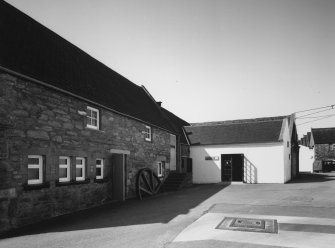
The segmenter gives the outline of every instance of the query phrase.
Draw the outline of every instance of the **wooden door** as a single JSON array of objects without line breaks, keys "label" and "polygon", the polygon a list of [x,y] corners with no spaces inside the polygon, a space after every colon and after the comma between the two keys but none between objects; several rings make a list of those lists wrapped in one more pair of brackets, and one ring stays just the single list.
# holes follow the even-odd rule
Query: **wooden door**
[{"label": "wooden door", "polygon": [[244,159],[244,155],[242,154],[222,154],[221,157],[221,177],[222,181],[227,182],[236,181],[240,182],[243,181],[243,173]]},{"label": "wooden door", "polygon": [[243,181],[243,171],[244,159],[244,155],[242,154],[235,154],[233,155],[232,156],[232,162],[233,166],[232,173],[232,181],[236,181],[239,182]]},{"label": "wooden door", "polygon": [[232,159],[231,155],[226,155],[222,154],[221,157],[221,180],[224,182],[231,182],[232,180]]},{"label": "wooden door", "polygon": [[112,154],[112,196],[113,200],[122,201],[126,200],[125,199],[125,167],[124,154]]}]

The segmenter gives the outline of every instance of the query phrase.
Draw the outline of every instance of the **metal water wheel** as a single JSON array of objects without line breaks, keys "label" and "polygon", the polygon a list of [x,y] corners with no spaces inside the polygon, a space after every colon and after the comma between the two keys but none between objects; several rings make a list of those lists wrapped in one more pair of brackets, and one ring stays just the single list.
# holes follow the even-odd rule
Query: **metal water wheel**
[{"label": "metal water wheel", "polygon": [[144,168],[140,170],[139,170],[137,175],[136,182],[136,187],[137,197],[141,200],[146,197],[149,197],[157,194],[161,188],[162,184],[158,176],[149,168]]}]

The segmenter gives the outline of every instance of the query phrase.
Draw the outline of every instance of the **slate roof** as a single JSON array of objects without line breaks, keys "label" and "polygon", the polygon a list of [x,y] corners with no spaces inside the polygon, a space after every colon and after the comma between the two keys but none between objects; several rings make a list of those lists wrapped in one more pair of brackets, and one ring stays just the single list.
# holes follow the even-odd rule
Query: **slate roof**
[{"label": "slate roof", "polygon": [[180,118],[166,109],[164,108],[162,108],[162,110],[167,117],[169,118],[177,133],[179,134],[180,138],[180,143],[184,144],[188,144],[186,133],[184,130],[184,126],[190,126],[190,124],[184,120]]},{"label": "slate roof", "polygon": [[173,131],[174,129],[169,121],[164,115],[157,104],[151,99],[141,87],[135,84],[106,66],[69,42],[4,1],[0,0],[0,67],[19,73],[60,89],[84,98],[123,114],[141,120],[145,122],[168,130]]},{"label": "slate roof", "polygon": [[335,142],[335,128],[312,128],[312,133],[315,145],[316,144],[334,144]]},{"label": "slate roof", "polygon": [[200,123],[193,124],[189,127],[185,127],[189,139],[192,145],[208,145],[231,144],[261,143],[273,142],[277,142],[281,141],[281,133],[284,119],[289,117],[287,116],[281,116],[275,117],[253,119],[249,119],[229,121],[222,122]]}]

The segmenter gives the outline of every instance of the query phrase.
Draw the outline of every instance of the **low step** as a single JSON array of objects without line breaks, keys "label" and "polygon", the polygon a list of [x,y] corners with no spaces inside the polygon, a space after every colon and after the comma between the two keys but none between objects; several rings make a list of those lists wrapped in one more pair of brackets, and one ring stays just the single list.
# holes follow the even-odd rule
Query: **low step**
[{"label": "low step", "polygon": [[184,181],[187,176],[187,174],[185,173],[180,173],[172,172],[174,173],[170,173],[168,177],[164,182],[163,187],[165,191],[175,191],[179,189],[184,182]]}]

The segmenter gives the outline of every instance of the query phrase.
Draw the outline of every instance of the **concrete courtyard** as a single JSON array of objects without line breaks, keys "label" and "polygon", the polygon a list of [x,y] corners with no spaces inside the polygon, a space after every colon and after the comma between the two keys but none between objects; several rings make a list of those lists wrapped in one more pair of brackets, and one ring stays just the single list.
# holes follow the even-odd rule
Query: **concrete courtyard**
[{"label": "concrete courtyard", "polygon": [[[132,247],[167,247],[172,248],[185,247],[327,247],[335,242],[335,172],[326,174],[303,174],[289,184],[267,184],[199,185],[177,192],[165,193],[144,201],[130,200],[123,203],[109,204],[102,207],[84,211],[72,215],[64,216],[20,229],[0,239],[0,248],[41,247]],[[258,233],[222,230],[214,229],[225,216],[232,216],[250,218],[278,219],[279,229],[278,234]]]}]

